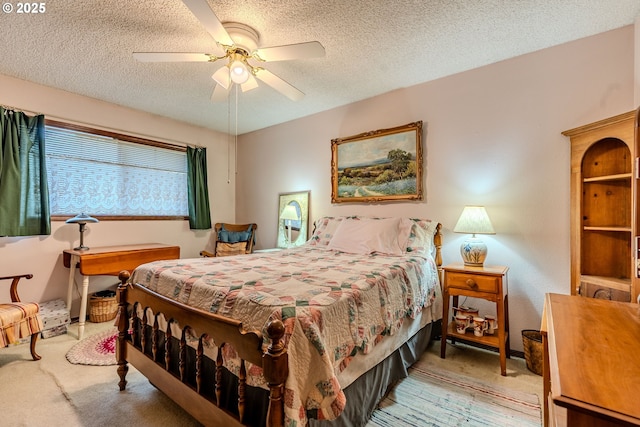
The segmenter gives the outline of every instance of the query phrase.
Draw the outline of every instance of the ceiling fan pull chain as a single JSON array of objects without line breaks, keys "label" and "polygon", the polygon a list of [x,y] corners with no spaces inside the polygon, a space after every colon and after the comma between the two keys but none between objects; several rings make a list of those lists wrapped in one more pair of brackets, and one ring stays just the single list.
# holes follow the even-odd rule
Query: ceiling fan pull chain
[{"label": "ceiling fan pull chain", "polygon": [[235,134],[234,153],[234,157],[235,163],[234,167],[235,171],[235,175],[239,174],[238,173],[237,162],[238,157],[237,152],[237,147],[238,125],[238,100],[239,98],[238,93],[239,89],[239,85],[235,84],[235,98],[236,96],[235,105]]},{"label": "ceiling fan pull chain", "polygon": [[232,138],[231,133],[231,99],[230,94],[231,96],[230,90],[227,94],[227,106],[228,104],[227,112],[228,120],[227,127],[228,133],[227,138],[228,136],[227,153],[227,184],[230,184],[230,179],[231,157],[231,142]]}]

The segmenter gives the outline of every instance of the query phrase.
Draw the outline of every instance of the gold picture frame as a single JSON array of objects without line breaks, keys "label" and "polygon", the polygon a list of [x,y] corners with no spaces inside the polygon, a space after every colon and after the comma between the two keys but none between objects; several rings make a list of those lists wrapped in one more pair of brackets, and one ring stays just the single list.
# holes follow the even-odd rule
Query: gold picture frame
[{"label": "gold picture frame", "polygon": [[423,200],[422,181],[423,165],[422,142],[422,120],[401,126],[367,132],[345,138],[336,138],[331,141],[332,147],[331,176],[332,184],[331,203],[353,202],[373,202],[407,200]]},{"label": "gold picture frame", "polygon": [[[301,191],[303,192],[279,193],[278,216],[278,221],[277,248],[287,248],[302,245],[308,240],[308,227],[310,191]],[[299,219],[282,219],[286,206],[293,206]],[[288,239],[291,235],[291,240]]]}]

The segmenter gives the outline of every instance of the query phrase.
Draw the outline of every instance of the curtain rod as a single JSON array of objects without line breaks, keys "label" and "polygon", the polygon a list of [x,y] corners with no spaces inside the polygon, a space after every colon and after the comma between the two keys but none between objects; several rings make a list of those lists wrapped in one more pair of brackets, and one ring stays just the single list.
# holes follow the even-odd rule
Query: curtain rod
[{"label": "curtain rod", "polygon": [[178,141],[168,138],[161,137],[134,132],[111,128],[91,123],[83,122],[75,120],[33,111],[27,110],[6,105],[7,104],[0,104],[4,109],[17,111],[33,115],[44,115],[46,120],[47,119],[64,122],[81,126],[90,127],[106,131],[125,134],[136,137],[161,141],[166,143],[173,144],[185,147],[190,146],[197,148],[207,148],[204,146],[191,143],[186,143],[182,141]]},{"label": "curtain rod", "polygon": [[33,115],[44,115],[43,113],[28,111],[18,108],[4,104],[0,104],[0,107],[4,108],[6,110],[10,110],[16,112],[20,112]]}]

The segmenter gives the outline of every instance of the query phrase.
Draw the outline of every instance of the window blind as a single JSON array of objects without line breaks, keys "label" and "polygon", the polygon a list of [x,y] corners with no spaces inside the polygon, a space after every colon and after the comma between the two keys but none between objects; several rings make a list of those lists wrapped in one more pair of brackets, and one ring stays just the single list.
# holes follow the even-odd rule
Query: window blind
[{"label": "window blind", "polygon": [[117,216],[188,216],[187,187],[187,164],[185,152],[117,139],[113,137],[70,129],[47,125],[45,129],[45,145],[51,214],[73,216],[81,212],[92,215]]}]

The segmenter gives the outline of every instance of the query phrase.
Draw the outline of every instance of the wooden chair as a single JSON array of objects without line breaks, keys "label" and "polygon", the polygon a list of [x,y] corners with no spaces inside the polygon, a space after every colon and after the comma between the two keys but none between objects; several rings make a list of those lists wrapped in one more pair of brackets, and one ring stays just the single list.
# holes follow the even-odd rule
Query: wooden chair
[{"label": "wooden chair", "polygon": [[249,254],[253,252],[253,248],[255,243],[255,236],[257,228],[257,223],[244,224],[216,223],[212,235],[213,244],[209,245],[211,250],[202,250],[199,255],[206,257],[214,257]]},{"label": "wooden chair", "polygon": [[21,278],[30,279],[34,276],[31,274],[0,277],[0,281],[11,279],[10,293],[11,303],[0,303],[0,349],[9,346],[7,345],[18,343],[20,338],[31,336],[31,340],[30,349],[33,360],[40,360],[41,356],[36,353],[35,348],[38,336],[43,328],[43,324],[39,312],[39,305],[34,302],[21,302],[18,293],[18,283]]}]

